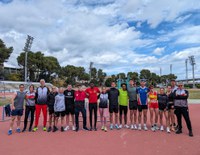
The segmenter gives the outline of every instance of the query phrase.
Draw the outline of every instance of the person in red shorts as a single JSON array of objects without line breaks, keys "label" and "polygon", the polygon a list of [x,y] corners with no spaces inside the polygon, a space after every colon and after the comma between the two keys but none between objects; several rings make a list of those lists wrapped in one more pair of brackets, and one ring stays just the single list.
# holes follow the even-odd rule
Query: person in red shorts
[{"label": "person in red shorts", "polygon": [[[159,108],[158,104],[157,95],[157,91],[155,91],[153,85],[151,85],[150,88],[149,97],[150,101],[149,102],[150,116],[151,130],[155,132],[157,130],[158,130],[157,124],[158,122],[158,117],[159,111],[158,107]],[[153,123],[153,117],[155,117],[155,121]]]},{"label": "person in red shorts", "polygon": [[[96,87],[95,88],[94,83],[90,83],[90,88],[87,88],[85,91],[89,99],[89,109],[90,125],[90,131],[94,130],[97,131],[96,122],[97,124],[97,102],[99,94],[100,94],[100,90]],[[93,110],[94,112],[94,129],[93,127],[92,120],[93,114]]]}]

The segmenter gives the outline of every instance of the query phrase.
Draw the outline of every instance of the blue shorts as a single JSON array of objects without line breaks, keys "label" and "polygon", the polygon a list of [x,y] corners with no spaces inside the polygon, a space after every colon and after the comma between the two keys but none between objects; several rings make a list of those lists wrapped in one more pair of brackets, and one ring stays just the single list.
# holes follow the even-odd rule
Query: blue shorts
[{"label": "blue shorts", "polygon": [[11,116],[22,116],[23,114],[23,109],[16,109],[11,111]]}]

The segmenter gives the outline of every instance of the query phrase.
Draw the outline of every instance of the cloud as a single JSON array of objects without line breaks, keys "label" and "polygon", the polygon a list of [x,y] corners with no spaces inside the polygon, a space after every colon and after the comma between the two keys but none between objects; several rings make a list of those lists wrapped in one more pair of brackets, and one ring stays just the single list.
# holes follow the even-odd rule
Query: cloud
[{"label": "cloud", "polygon": [[159,48],[161,47],[157,47],[153,52],[153,54],[158,55],[162,55],[164,53],[165,49],[165,47]]}]

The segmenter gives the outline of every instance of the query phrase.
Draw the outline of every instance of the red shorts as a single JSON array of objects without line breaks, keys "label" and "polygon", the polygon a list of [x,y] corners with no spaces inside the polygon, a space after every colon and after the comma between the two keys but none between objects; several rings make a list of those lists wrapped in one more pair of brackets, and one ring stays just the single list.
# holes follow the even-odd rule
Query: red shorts
[{"label": "red shorts", "polygon": [[149,107],[149,108],[158,109],[159,107],[158,102],[150,102]]}]

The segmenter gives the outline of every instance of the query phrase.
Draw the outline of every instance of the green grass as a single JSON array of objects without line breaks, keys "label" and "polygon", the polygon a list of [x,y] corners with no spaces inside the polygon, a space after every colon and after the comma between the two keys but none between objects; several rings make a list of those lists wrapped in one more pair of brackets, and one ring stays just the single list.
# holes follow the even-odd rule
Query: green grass
[{"label": "green grass", "polygon": [[3,99],[5,98],[0,98],[0,106],[7,105],[5,104],[11,103],[11,98],[7,98]]},{"label": "green grass", "polygon": [[200,99],[200,89],[188,89],[189,93],[189,99]]}]

